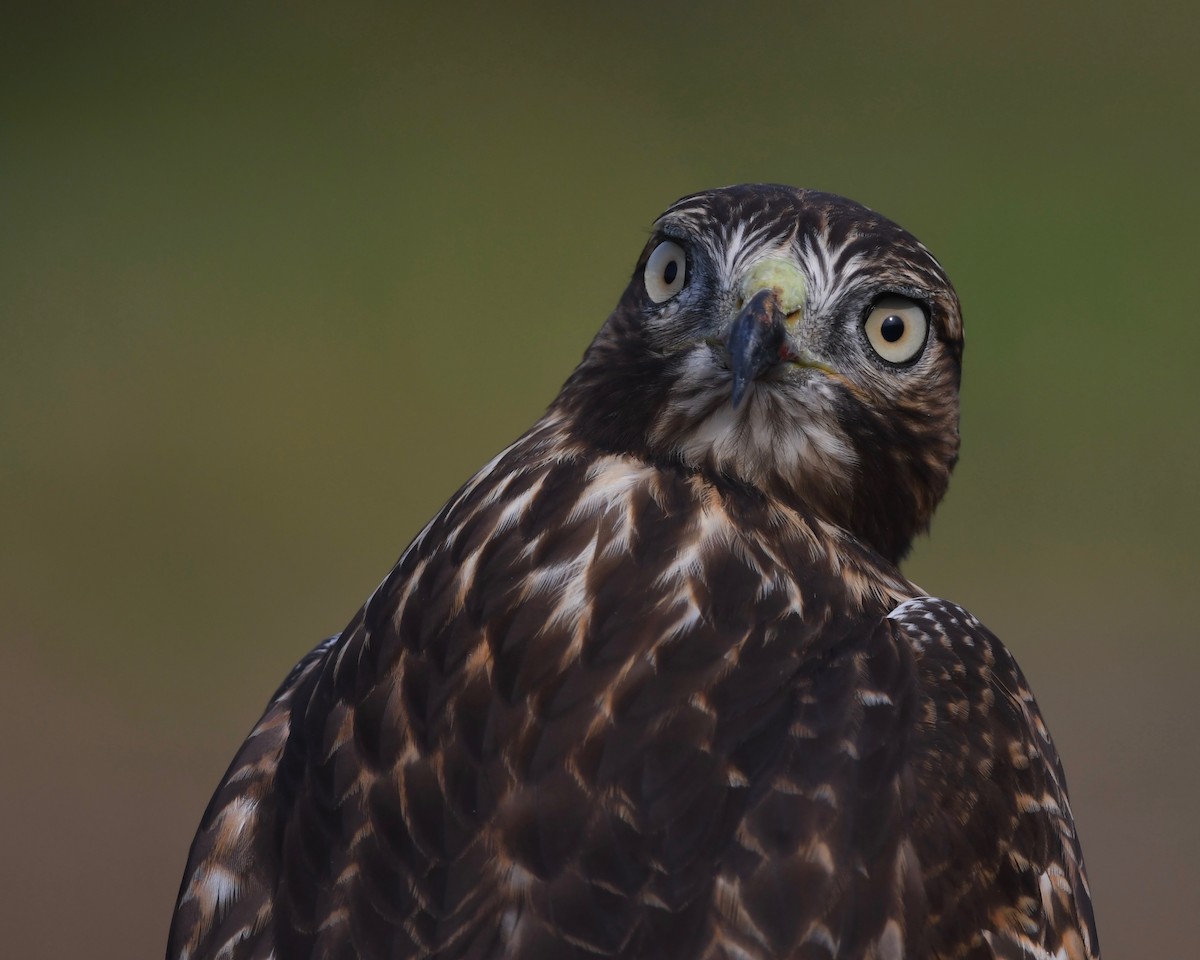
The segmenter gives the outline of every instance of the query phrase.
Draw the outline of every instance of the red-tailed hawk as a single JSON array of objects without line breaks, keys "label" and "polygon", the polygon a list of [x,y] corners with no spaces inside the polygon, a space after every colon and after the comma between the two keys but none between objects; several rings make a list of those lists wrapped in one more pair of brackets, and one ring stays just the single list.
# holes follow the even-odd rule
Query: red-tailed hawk
[{"label": "red-tailed hawk", "polygon": [[957,453],[962,329],[958,299],[937,261],[913,236],[872,211],[830,194],[755,184],[686,196],[658,219],[624,296],[543,418],[467,482],[422,531],[348,626],[297,664],[238,753],[204,814],[186,867],[168,946],[169,958],[648,958],[877,958],[1097,958],[1100,950],[1061,766],[1026,681],[1005,646],[962,607],[927,596],[896,568],[944,493]]}]

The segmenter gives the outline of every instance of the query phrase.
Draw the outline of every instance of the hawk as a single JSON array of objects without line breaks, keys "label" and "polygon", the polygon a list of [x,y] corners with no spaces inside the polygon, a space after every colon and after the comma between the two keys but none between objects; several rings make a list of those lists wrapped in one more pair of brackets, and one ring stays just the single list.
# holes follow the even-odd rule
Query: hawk
[{"label": "hawk", "polygon": [[1100,957],[1091,901],[1061,765],[1028,685],[1008,649],[964,608],[924,594],[897,567],[944,494],[957,455],[962,326],[958,299],[939,263],[911,234],[873,211],[834,195],[776,185],[746,185],[685,196],[657,220],[624,295],[543,417],[466,483],[418,535],[346,628],[302,659],[275,694],[212,797],[192,845],[169,936],[169,958],[330,958],[764,960],[768,958],[981,958],[1078,960]]}]

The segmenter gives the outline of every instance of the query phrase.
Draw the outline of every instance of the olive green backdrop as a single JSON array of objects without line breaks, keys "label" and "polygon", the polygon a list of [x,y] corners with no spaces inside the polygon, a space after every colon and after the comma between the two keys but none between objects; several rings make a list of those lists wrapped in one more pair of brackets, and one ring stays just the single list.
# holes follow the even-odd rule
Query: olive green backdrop
[{"label": "olive green backdrop", "polygon": [[684,3],[421,10],[389,4],[41,4],[0,14],[0,679],[0,920],[7,956],[160,956],[191,833],[226,762],[293,661],[350,617],[424,521],[468,475],[537,417],[618,298],[653,218],[679,194],[729,182],[770,179],[845,193],[905,224],[937,253],[961,292],[967,323],[962,460],[947,501],[906,568],[928,590],[966,604],[1013,647],[1037,690],[1066,762],[1108,957],[1190,954],[1200,867],[1196,677],[1200,456],[1198,261],[1200,118],[1194,4],[1071,3],[786,4],[769,7]]}]

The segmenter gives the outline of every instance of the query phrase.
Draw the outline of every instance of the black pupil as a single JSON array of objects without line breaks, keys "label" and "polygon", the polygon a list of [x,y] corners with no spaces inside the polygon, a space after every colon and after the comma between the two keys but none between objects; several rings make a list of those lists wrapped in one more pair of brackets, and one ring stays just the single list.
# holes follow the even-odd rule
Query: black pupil
[{"label": "black pupil", "polygon": [[902,337],[905,331],[905,324],[903,319],[897,315],[891,315],[882,320],[881,330],[881,334],[886,341],[890,343],[895,343]]},{"label": "black pupil", "polygon": [[676,260],[671,260],[666,264],[663,274],[664,282],[668,285],[673,284],[678,274],[678,264]]}]

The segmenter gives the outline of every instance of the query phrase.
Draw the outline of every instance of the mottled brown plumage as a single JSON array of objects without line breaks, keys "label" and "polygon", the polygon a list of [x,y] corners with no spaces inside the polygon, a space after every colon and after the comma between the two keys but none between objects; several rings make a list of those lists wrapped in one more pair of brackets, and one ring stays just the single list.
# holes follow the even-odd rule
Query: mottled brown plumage
[{"label": "mottled brown plumage", "polygon": [[[192,846],[168,945],[168,958],[727,958],[1098,958],[1086,879],[1058,759],[1024,678],[1004,646],[961,607],[925,596],[895,568],[943,494],[957,453],[957,392],[963,340],[957,300],[939,265],[913,237],[879,216],[839,197],[775,186],[742,186],[683,198],[659,220],[623,299],[546,415],[447,502],[344,631],[305,657],[277,692],[212,799]],[[729,399],[735,373],[751,384],[735,406]]]}]

